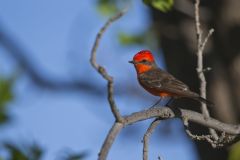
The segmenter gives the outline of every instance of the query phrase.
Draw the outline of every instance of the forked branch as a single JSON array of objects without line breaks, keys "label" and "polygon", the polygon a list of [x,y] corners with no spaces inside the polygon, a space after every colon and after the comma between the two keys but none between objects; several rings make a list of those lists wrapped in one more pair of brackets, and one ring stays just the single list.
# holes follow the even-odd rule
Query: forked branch
[{"label": "forked branch", "polygon": [[[208,41],[208,40],[213,33],[214,31],[214,29],[210,29],[206,37],[203,40],[203,32],[201,28],[199,7],[200,3],[200,0],[196,0],[195,3],[195,23],[197,39],[197,71],[200,82],[200,96],[206,99],[206,84],[207,86],[206,79],[204,74],[203,59],[203,52]],[[210,117],[210,116],[209,112],[205,103],[201,103],[201,110],[206,119]],[[218,140],[218,138],[219,138],[217,134],[214,130],[210,128],[209,130],[214,139],[214,140]]]}]

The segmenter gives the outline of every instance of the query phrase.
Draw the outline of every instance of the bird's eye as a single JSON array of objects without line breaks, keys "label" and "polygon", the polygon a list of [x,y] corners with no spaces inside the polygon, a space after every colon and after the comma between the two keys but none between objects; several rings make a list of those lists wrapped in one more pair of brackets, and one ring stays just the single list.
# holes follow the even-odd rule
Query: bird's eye
[{"label": "bird's eye", "polygon": [[143,59],[142,62],[145,63],[148,61],[145,59]]}]

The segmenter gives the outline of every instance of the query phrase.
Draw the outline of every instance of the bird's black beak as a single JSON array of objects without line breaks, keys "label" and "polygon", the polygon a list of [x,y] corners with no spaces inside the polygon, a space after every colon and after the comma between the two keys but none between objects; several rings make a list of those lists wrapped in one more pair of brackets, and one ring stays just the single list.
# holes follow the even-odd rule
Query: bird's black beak
[{"label": "bird's black beak", "polygon": [[128,62],[134,64],[134,61],[130,61]]}]

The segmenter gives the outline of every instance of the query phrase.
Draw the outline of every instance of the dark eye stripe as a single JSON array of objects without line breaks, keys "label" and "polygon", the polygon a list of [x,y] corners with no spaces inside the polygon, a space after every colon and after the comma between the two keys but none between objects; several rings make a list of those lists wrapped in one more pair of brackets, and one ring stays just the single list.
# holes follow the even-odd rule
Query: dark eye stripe
[{"label": "dark eye stripe", "polygon": [[151,65],[153,64],[149,61],[145,59],[144,59],[139,62],[146,65]]}]

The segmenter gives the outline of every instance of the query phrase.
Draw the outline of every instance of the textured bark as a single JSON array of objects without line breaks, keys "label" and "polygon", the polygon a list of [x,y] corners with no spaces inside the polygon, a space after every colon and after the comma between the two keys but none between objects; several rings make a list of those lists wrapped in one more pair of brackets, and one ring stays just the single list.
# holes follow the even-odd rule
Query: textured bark
[{"label": "textured bark", "polygon": [[[214,34],[207,45],[206,54],[204,59],[205,67],[210,67],[213,69],[207,74],[207,83],[210,99],[216,104],[216,108],[211,108],[212,115],[225,122],[234,123],[239,122],[240,104],[240,55],[240,45],[238,44],[240,40],[240,1],[232,0],[211,0],[213,1],[202,0],[200,9],[201,15],[201,24],[205,30],[204,31],[207,35],[207,30],[213,27],[216,30]],[[174,9],[168,13],[162,13],[152,9],[153,27],[159,40],[159,47],[163,49],[164,56],[166,61],[168,71],[187,84],[195,91],[198,91],[199,87],[199,82],[197,78],[197,74],[195,69],[197,64],[195,52],[197,46],[194,27],[194,20],[193,3],[190,1],[180,0],[175,2]],[[227,159],[228,154],[226,149],[212,149],[210,145],[203,142],[196,142],[200,158],[203,160],[216,159],[223,160]],[[207,132],[203,128],[194,125],[193,127],[198,130],[195,132]],[[186,103],[178,101],[184,106],[190,106],[189,102]]]}]

